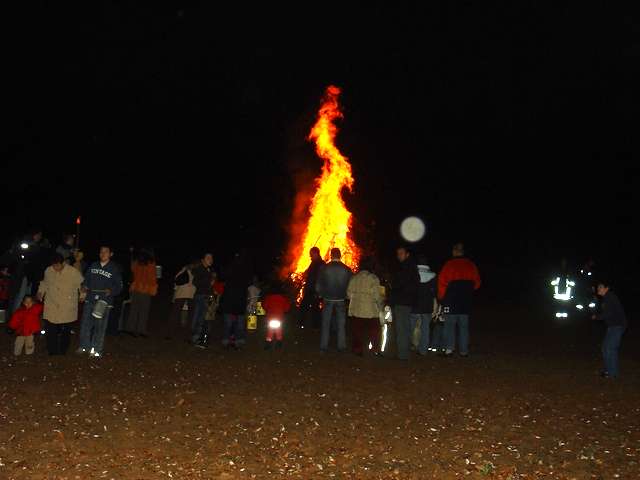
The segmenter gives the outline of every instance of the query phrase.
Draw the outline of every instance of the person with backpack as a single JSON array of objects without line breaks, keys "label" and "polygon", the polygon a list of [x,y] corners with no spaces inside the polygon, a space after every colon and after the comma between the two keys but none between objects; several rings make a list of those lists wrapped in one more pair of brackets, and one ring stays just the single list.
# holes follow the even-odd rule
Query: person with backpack
[{"label": "person with backpack", "polygon": [[[193,311],[193,299],[196,292],[196,288],[193,282],[194,276],[191,270],[197,263],[195,262],[182,268],[176,275],[174,279],[174,290],[171,310],[166,324],[165,339],[170,340],[175,335],[176,331],[188,325],[189,314]],[[183,317],[187,317],[184,322]]]}]

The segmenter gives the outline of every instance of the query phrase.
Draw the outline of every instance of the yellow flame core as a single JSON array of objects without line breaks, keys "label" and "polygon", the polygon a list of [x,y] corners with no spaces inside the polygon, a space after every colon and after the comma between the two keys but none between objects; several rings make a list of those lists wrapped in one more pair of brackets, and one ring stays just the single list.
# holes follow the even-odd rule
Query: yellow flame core
[{"label": "yellow flame core", "polygon": [[346,207],[341,192],[345,187],[351,191],[354,183],[351,166],[347,159],[335,145],[335,138],[338,130],[334,122],[343,116],[340,110],[338,99],[340,88],[333,86],[329,86],[322,101],[317,120],[310,133],[308,139],[315,142],[317,155],[324,160],[321,174],[316,180],[316,189],[309,208],[310,217],[303,238],[302,247],[294,266],[294,277],[304,273],[310,264],[309,251],[314,246],[319,248],[322,256],[327,259],[331,248],[338,247],[342,253],[342,261],[352,269],[356,267],[359,259],[359,251],[351,235],[352,214]]}]

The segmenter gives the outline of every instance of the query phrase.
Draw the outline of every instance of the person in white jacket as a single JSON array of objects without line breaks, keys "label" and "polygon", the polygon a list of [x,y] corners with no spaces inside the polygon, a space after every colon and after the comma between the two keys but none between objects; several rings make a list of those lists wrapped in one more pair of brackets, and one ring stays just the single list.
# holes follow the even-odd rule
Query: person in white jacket
[{"label": "person in white jacket", "polygon": [[373,260],[369,258],[363,258],[360,263],[360,271],[350,279],[347,290],[347,295],[350,301],[349,308],[349,314],[351,318],[352,336],[352,352],[362,357],[366,345],[370,345],[374,354],[379,355],[381,348],[381,329],[379,315],[383,305],[382,291],[379,278],[373,272]]}]

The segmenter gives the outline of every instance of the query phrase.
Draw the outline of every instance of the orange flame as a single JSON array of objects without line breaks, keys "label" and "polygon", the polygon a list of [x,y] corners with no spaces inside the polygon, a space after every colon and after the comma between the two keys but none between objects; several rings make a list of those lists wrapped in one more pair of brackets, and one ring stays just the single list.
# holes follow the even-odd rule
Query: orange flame
[{"label": "orange flame", "polygon": [[338,87],[328,86],[318,114],[317,120],[307,139],[315,141],[317,155],[324,160],[321,176],[316,179],[316,191],[312,198],[309,210],[310,216],[302,240],[294,245],[294,262],[290,270],[294,279],[300,277],[310,265],[309,250],[314,246],[319,248],[322,256],[327,260],[331,248],[338,247],[342,253],[342,261],[353,270],[357,265],[360,253],[351,235],[352,213],[347,209],[341,194],[343,187],[352,190],[354,182],[351,166],[347,159],[335,145],[335,138],[338,130],[333,121],[343,117],[338,102],[338,97],[341,91]]}]

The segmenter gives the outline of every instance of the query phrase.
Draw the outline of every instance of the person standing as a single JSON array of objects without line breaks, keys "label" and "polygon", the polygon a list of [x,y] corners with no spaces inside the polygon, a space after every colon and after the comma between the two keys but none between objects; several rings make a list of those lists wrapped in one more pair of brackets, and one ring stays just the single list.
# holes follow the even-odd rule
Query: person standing
[{"label": "person standing", "polygon": [[139,336],[145,338],[149,335],[147,327],[151,302],[151,298],[157,294],[158,286],[155,259],[150,251],[142,249],[137,254],[131,265],[132,278],[132,282],[130,286],[131,299],[131,303],[128,320],[128,326],[127,331],[134,336]]},{"label": "person standing", "polygon": [[323,299],[320,348],[321,352],[327,352],[330,336],[331,321],[334,311],[336,316],[337,342],[338,351],[342,352],[346,351],[346,335],[345,331],[346,317],[346,307],[345,303],[347,296],[347,290],[349,282],[352,276],[352,272],[345,264],[341,262],[341,251],[337,248],[332,248],[330,253],[331,257],[331,261],[320,269],[317,279],[316,287],[316,291],[319,297]]},{"label": "person standing", "polygon": [[[121,293],[123,285],[120,268],[111,260],[113,253],[110,246],[101,246],[99,252],[99,260],[91,264],[85,275],[85,281],[83,291],[87,294],[83,310],[80,337],[80,346],[77,351],[78,354],[88,353],[92,357],[97,358],[101,357],[103,353],[104,339],[107,327],[110,310],[113,306],[114,298]],[[94,307],[100,302],[99,312],[94,312]]]},{"label": "person standing", "polygon": [[302,316],[301,322],[302,326],[310,326],[315,329],[320,328],[320,300],[317,293],[316,286],[319,272],[325,264],[321,257],[319,247],[312,247],[309,252],[311,263],[304,275],[305,282],[303,292],[301,304]]},{"label": "person standing", "polygon": [[195,264],[183,267],[177,274],[174,279],[174,288],[173,301],[170,314],[167,323],[165,335],[165,339],[170,340],[178,328],[187,326],[185,322],[183,325],[181,317],[186,310],[185,318],[188,318],[189,313],[193,310],[193,299],[197,288],[193,284],[194,277],[191,270]]},{"label": "person standing", "polygon": [[445,338],[445,356],[452,356],[456,342],[456,326],[459,331],[459,346],[458,350],[461,356],[466,357],[469,353],[469,317],[471,313],[474,292],[481,286],[481,280],[477,266],[469,259],[465,257],[464,246],[461,242],[453,245],[452,254],[453,258],[447,261],[438,276],[438,297],[442,305],[445,324],[444,334]]},{"label": "person standing", "polygon": [[43,318],[45,322],[46,343],[49,355],[66,355],[70,342],[71,324],[77,320],[78,313],[79,293],[84,279],[81,273],[66,262],[62,255],[55,253],[51,265],[45,270],[44,277],[38,288],[38,300],[44,302]]},{"label": "person standing", "polygon": [[406,247],[402,246],[397,249],[396,254],[399,265],[395,273],[392,278],[390,297],[390,301],[393,311],[393,322],[395,325],[397,349],[397,358],[404,361],[409,360],[409,349],[412,336],[411,323],[410,317],[412,309],[416,302],[418,291],[419,277],[416,263],[414,262],[410,252]]},{"label": "person standing", "polygon": [[612,291],[608,282],[604,281],[600,281],[597,286],[597,295],[602,298],[599,313],[593,315],[592,318],[603,322],[606,326],[606,331],[602,345],[602,350],[604,365],[604,369],[600,374],[605,378],[609,378],[616,379],[619,375],[619,349],[622,337],[627,326],[627,318],[623,307],[617,295]]},{"label": "person standing", "polygon": [[16,337],[14,345],[14,355],[17,356],[21,355],[24,346],[25,355],[33,354],[35,347],[33,334],[40,331],[40,316],[43,310],[42,304],[36,303],[31,295],[25,295],[21,307],[14,312],[9,323],[9,328],[15,331]]},{"label": "person standing", "polygon": [[359,272],[350,279],[347,290],[347,296],[350,300],[349,307],[349,314],[351,318],[352,336],[352,352],[362,357],[366,345],[371,344],[371,349],[375,355],[379,355],[381,340],[380,314],[383,300],[380,281],[378,277],[373,273],[373,258],[365,257],[360,261]]},{"label": "person standing", "polygon": [[62,256],[65,263],[68,263],[69,265],[73,265],[75,261],[74,255],[75,251],[74,246],[75,239],[74,235],[68,234],[64,234],[62,243],[58,245],[56,249],[56,253]]},{"label": "person standing", "polygon": [[215,273],[213,269],[213,257],[211,253],[206,253],[198,263],[192,268],[191,272],[193,276],[193,284],[195,287],[195,291],[193,303],[192,330],[191,343],[200,348],[206,348],[205,342],[205,338],[207,334],[206,329],[207,325],[205,319],[205,315],[207,308],[207,300],[211,295],[213,284],[215,280]]},{"label": "person standing", "polygon": [[418,268],[419,282],[416,301],[412,309],[410,319],[412,336],[417,328],[419,332],[417,348],[417,353],[423,356],[426,355],[430,346],[430,331],[432,315],[435,309],[435,280],[436,274],[429,269],[425,255],[418,256]]},{"label": "person standing", "polygon": [[226,275],[225,282],[224,291],[220,300],[220,309],[223,315],[224,323],[222,343],[225,348],[233,346],[237,349],[241,349],[245,345],[246,329],[246,314],[248,295],[248,289],[251,284],[253,277],[252,269],[248,259],[247,254],[244,252],[236,255],[232,264]]}]

